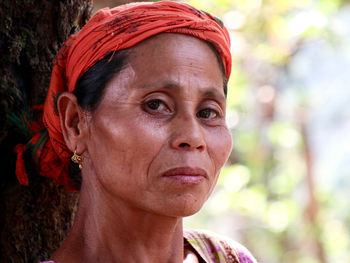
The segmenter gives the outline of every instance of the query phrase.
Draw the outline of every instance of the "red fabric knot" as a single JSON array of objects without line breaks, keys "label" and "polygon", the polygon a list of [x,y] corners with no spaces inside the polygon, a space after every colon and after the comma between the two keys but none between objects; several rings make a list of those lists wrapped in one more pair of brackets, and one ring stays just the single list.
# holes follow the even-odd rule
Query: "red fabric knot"
[{"label": "red fabric knot", "polygon": [[28,175],[26,172],[23,156],[24,155],[24,151],[27,149],[27,146],[22,144],[19,144],[15,146],[14,150],[17,154],[16,167],[15,173],[17,177],[20,184],[23,185],[27,185],[29,184]]}]

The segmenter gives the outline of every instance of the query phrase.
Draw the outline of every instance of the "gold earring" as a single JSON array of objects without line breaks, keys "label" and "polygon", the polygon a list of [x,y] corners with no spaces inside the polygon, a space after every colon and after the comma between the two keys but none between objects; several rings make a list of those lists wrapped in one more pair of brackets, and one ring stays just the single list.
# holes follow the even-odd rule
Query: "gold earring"
[{"label": "gold earring", "polygon": [[76,151],[77,150],[75,150],[72,157],[71,156],[71,160],[75,163],[79,165],[79,166],[80,171],[83,167],[82,168],[83,157],[77,154]]}]

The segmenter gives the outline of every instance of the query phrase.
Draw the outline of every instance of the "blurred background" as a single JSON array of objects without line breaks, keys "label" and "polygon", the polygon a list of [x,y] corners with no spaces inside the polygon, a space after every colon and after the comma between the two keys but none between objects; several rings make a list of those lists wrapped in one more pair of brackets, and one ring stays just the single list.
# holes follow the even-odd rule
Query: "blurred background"
[{"label": "blurred background", "polygon": [[[187,3],[216,15],[223,20],[231,34],[233,61],[232,75],[229,84],[227,121],[232,133],[234,144],[231,156],[219,179],[217,187],[201,212],[185,220],[185,227],[208,229],[231,237],[248,247],[260,262],[307,263],[345,263],[350,261],[350,140],[348,135],[350,131],[350,29],[350,1],[334,0],[188,0]],[[105,6],[112,6],[130,1],[101,1],[94,0],[95,10]]]}]

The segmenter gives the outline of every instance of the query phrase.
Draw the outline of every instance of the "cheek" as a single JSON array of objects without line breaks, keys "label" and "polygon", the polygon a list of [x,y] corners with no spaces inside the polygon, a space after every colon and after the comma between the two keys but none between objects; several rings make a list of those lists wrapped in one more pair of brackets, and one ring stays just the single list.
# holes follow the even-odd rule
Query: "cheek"
[{"label": "cheek", "polygon": [[211,139],[210,145],[208,145],[208,150],[213,159],[215,164],[216,172],[218,172],[226,162],[231,152],[232,148],[232,137],[230,132],[227,127],[221,127],[217,129],[216,130],[216,131],[212,133],[210,137]]},{"label": "cheek", "polygon": [[[94,166],[101,172],[106,174],[115,173],[138,174],[142,171],[146,172],[151,162],[161,146],[164,135],[164,131],[138,114],[127,118],[118,118],[118,121],[114,117],[101,119],[95,123],[91,133],[92,137],[91,150],[91,157]],[[134,165],[137,159],[138,165]],[[103,167],[97,167],[95,166],[103,165]],[[138,120],[136,121],[129,121],[131,120]]]}]

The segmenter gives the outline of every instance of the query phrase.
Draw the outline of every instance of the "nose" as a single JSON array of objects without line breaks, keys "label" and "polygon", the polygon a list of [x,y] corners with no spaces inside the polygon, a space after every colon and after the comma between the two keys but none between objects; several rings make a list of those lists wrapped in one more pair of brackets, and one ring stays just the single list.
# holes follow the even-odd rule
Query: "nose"
[{"label": "nose", "polygon": [[197,120],[196,116],[192,116],[186,115],[188,116],[179,116],[175,118],[174,123],[172,127],[174,130],[172,134],[171,143],[171,147],[175,149],[179,149],[184,150],[191,151],[195,150],[202,151],[206,148],[205,139],[201,125],[201,123]]}]

